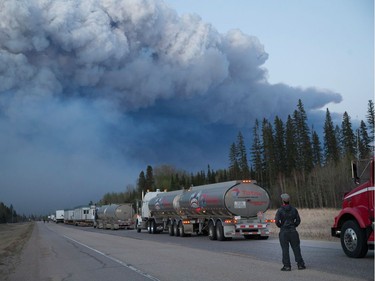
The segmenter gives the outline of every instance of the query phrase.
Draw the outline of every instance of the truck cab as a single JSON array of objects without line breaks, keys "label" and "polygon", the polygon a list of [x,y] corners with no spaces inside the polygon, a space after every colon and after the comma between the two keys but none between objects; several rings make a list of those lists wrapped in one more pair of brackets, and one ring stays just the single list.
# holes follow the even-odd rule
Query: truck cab
[{"label": "truck cab", "polygon": [[343,250],[347,256],[354,258],[360,258],[365,257],[369,249],[374,249],[374,158],[371,159],[352,161],[352,177],[356,186],[356,187],[344,195],[341,212],[334,218],[334,224],[331,229],[331,236],[340,238]]}]

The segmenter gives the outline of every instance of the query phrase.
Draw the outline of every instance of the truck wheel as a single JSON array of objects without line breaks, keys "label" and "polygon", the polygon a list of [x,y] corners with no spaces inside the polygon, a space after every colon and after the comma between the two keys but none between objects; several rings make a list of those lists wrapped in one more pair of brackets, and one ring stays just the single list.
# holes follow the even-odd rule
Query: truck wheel
[{"label": "truck wheel", "polygon": [[176,237],[180,236],[180,234],[178,226],[178,222],[176,220],[173,225],[174,231],[174,233]]},{"label": "truck wheel", "polygon": [[157,232],[156,223],[153,219],[153,221],[151,221],[151,232],[152,234],[156,234]]},{"label": "truck wheel", "polygon": [[168,225],[168,232],[170,236],[174,236],[174,229],[173,224],[171,221]]},{"label": "truck wheel", "polygon": [[217,239],[215,226],[214,226],[213,222],[210,222],[209,225],[208,236],[210,240],[215,240]]},{"label": "truck wheel", "polygon": [[216,232],[217,240],[222,241],[224,241],[225,240],[223,228],[221,220],[220,222],[219,220],[216,224]]},{"label": "truck wheel", "polygon": [[343,250],[347,256],[354,258],[362,258],[367,254],[368,248],[365,232],[365,230],[360,228],[357,222],[351,220],[344,223],[341,230],[341,236],[340,234],[341,243]]},{"label": "truck wheel", "polygon": [[185,237],[186,236],[184,231],[184,227],[182,221],[180,221],[179,224],[179,231],[180,237]]},{"label": "truck wheel", "polygon": [[153,233],[151,231],[151,225],[152,221],[150,219],[147,223],[147,230],[149,234]]}]

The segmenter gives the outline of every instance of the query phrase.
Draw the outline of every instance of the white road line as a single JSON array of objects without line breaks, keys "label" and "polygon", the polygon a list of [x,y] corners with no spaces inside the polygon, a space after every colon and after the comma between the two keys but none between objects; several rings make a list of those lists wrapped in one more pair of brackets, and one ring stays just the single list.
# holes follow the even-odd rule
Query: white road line
[{"label": "white road line", "polygon": [[123,266],[145,277],[151,280],[156,281],[160,281],[159,279],[148,274],[138,269],[131,265],[125,263],[100,251],[82,243],[69,237],[65,235],[63,235],[65,238],[70,240],[76,243],[93,251],[96,253],[101,255]]}]

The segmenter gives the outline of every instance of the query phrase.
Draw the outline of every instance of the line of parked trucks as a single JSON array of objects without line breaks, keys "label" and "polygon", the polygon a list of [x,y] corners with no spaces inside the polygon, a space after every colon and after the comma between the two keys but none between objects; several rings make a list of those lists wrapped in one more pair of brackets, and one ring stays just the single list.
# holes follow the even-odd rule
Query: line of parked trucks
[{"label": "line of parked trucks", "polygon": [[[270,233],[269,226],[274,220],[265,218],[265,213],[270,205],[270,198],[268,192],[254,181],[248,180],[233,181],[197,186],[170,192],[157,190],[142,194],[142,201],[138,202],[135,211],[132,204],[127,203],[98,206],[80,207],[70,210],[56,210],[56,222],[63,222],[69,224],[88,226],[106,229],[136,229],[138,233],[144,230],[151,234],[166,232],[171,236],[185,236],[193,234],[206,235],[212,240],[226,240],[236,237],[268,239]],[[368,249],[374,249],[374,158],[366,162],[363,171],[358,172],[358,162],[353,162],[352,168],[353,174],[357,187],[345,194],[341,211],[335,219],[331,230],[332,236],[340,238],[342,247],[346,255],[356,258],[363,257],[367,254]],[[360,184],[361,178],[366,180]]]}]

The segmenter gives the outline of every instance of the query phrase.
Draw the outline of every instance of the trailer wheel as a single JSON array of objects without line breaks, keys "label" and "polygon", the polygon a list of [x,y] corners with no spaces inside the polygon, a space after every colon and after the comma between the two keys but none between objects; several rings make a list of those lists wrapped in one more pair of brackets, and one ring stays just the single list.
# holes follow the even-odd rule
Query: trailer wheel
[{"label": "trailer wheel", "polygon": [[220,222],[219,220],[216,224],[216,232],[217,240],[222,241],[224,241],[225,240],[223,228],[221,220]]},{"label": "trailer wheel", "polygon": [[185,237],[186,236],[184,231],[184,227],[182,221],[179,222],[179,228],[178,226],[179,230],[180,237]]},{"label": "trailer wheel", "polygon": [[212,221],[210,223],[209,221],[208,232],[208,236],[210,240],[215,240],[217,239],[215,226],[214,225]]},{"label": "trailer wheel", "polygon": [[152,234],[156,234],[157,232],[156,222],[153,220],[151,222],[151,232]]},{"label": "trailer wheel", "polygon": [[176,237],[180,236],[180,230],[179,232],[178,222],[176,221],[173,223],[174,233]]},{"label": "trailer wheel", "polygon": [[174,236],[174,228],[173,223],[171,220],[168,225],[168,232],[170,236]]},{"label": "trailer wheel", "polygon": [[343,250],[347,256],[354,258],[360,258],[364,257],[367,253],[368,249],[365,230],[360,228],[357,222],[351,220],[344,223],[341,230],[341,236],[340,234],[341,243]]}]

